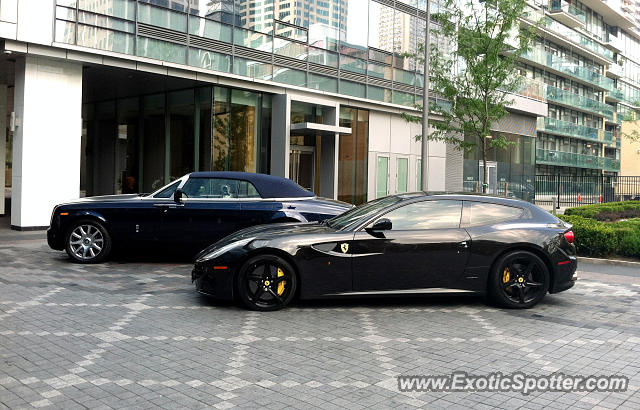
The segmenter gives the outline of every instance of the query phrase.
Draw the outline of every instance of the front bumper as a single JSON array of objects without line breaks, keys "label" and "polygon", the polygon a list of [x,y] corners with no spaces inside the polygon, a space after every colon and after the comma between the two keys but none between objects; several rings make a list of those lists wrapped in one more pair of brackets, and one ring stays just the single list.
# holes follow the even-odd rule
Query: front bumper
[{"label": "front bumper", "polygon": [[215,270],[213,264],[207,263],[196,263],[191,273],[192,282],[195,286],[197,292],[220,299],[227,300],[233,300],[233,276],[228,268],[224,270]]},{"label": "front bumper", "polygon": [[47,242],[50,248],[54,249],[55,250],[63,250],[64,248],[64,244],[62,239],[62,235],[56,230],[50,227],[47,231]]}]

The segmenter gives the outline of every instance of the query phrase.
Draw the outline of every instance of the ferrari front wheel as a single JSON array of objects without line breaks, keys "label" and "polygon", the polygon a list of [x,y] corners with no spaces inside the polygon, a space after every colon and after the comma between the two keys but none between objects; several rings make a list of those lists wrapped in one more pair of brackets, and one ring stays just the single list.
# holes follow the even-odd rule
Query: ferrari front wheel
[{"label": "ferrari front wheel", "polygon": [[266,311],[278,310],[284,308],[294,297],[297,284],[297,279],[293,267],[284,259],[275,255],[259,255],[248,260],[241,268],[238,276],[237,287],[238,294],[243,303],[251,310]]}]

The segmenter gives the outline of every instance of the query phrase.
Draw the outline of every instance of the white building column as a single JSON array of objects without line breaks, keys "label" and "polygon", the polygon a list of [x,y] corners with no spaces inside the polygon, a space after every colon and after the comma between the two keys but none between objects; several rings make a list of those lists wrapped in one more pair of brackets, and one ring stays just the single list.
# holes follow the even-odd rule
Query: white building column
[{"label": "white building column", "polygon": [[16,121],[13,144],[11,227],[15,229],[36,229],[48,226],[53,205],[79,197],[81,144],[82,64],[31,56],[18,58],[15,65],[15,83],[14,106]]},{"label": "white building column", "polygon": [[7,84],[0,84],[0,185],[0,215],[4,215],[6,213],[5,206],[5,189],[6,149],[6,132],[7,126],[6,121],[8,112],[7,111],[8,107],[7,100]]}]

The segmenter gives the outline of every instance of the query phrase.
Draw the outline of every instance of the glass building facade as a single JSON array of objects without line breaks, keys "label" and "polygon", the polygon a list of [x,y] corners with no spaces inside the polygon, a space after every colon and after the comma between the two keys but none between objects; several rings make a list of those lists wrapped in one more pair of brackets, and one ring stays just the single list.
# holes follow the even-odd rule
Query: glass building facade
[{"label": "glass building facade", "polygon": [[[411,106],[422,93],[422,67],[413,59],[405,57],[405,53],[415,53],[424,36],[426,2],[422,0],[262,0],[57,0],[55,27],[56,42],[142,57],[284,84],[386,102]],[[432,8],[437,10],[437,2],[432,2]]]}]

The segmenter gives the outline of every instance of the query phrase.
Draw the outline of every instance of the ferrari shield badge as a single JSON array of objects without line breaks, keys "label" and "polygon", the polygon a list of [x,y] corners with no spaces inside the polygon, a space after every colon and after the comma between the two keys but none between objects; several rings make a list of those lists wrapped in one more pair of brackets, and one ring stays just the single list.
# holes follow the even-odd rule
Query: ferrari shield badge
[{"label": "ferrari shield badge", "polygon": [[341,250],[343,253],[347,253],[347,252],[349,248],[349,244],[347,243],[342,243],[341,246]]}]

